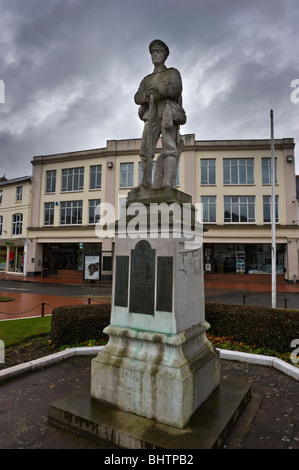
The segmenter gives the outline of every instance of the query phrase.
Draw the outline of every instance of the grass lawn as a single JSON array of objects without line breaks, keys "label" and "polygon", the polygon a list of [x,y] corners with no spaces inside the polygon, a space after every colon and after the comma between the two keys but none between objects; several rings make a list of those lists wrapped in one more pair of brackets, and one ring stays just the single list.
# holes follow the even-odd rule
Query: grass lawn
[{"label": "grass lawn", "polygon": [[44,334],[50,333],[51,325],[51,316],[46,316],[44,317],[35,317],[35,318],[1,321],[0,324],[0,339],[4,341],[5,347],[8,347],[25,341],[30,338]]}]

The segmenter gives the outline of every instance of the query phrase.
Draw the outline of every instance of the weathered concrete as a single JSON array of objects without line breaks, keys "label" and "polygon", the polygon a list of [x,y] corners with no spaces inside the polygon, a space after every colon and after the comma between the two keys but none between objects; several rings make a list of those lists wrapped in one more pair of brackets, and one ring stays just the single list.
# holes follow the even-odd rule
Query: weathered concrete
[{"label": "weathered concrete", "polygon": [[193,416],[188,424],[184,429],[180,429],[124,411],[105,402],[101,402],[91,399],[89,387],[85,387],[51,404],[49,410],[49,420],[51,424],[78,431],[83,435],[88,435],[119,447],[129,449],[203,449],[220,448],[238,419],[251,397],[251,388],[246,380],[232,380],[222,379],[221,384],[201,406]]}]

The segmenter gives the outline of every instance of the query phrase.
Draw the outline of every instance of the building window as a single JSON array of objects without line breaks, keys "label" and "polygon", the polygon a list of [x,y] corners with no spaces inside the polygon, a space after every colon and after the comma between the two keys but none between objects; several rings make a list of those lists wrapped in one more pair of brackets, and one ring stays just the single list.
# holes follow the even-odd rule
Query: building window
[{"label": "building window", "polygon": [[2,189],[1,191],[0,189],[0,205],[2,203],[3,193]]},{"label": "building window", "polygon": [[61,210],[60,217],[60,224],[65,225],[75,225],[82,224],[82,216],[83,202],[81,201],[68,201],[64,202],[61,202],[60,206]]},{"label": "building window", "polygon": [[74,191],[79,191],[83,190],[84,184],[84,167],[79,167],[81,168],[74,168],[62,170],[62,190],[63,192]]},{"label": "building window", "polygon": [[44,206],[44,225],[53,225],[54,223],[54,202],[49,202],[51,203],[45,203]]},{"label": "building window", "polygon": [[13,231],[12,229],[13,235],[18,235],[22,234],[22,229],[23,215],[21,214],[14,214],[13,217]]},{"label": "building window", "polygon": [[101,200],[99,199],[95,199],[93,200],[89,200],[89,224],[95,224],[99,221],[100,217],[100,206]]},{"label": "building window", "polygon": [[202,209],[202,222],[216,222],[216,196],[203,196],[201,197]]},{"label": "building window", "polygon": [[[271,204],[272,197],[270,196],[263,196],[263,219],[265,223],[270,222],[272,221],[272,217]],[[278,196],[275,196],[275,221],[278,222],[279,222],[278,202]]]},{"label": "building window", "polygon": [[50,171],[46,171],[46,193],[55,193],[56,189],[56,170],[48,170]]},{"label": "building window", "polygon": [[2,235],[3,225],[3,216],[0,216],[0,237]]},{"label": "building window", "polygon": [[102,165],[95,165],[90,167],[90,189],[101,189],[102,169]]},{"label": "building window", "polygon": [[237,223],[241,222],[254,223],[255,221],[255,196],[224,196],[224,222],[228,222]]},{"label": "building window", "polygon": [[[271,184],[272,177],[271,176],[271,158],[262,158],[262,184]],[[277,184],[277,158],[275,158],[275,184]]]},{"label": "building window", "polygon": [[216,183],[216,160],[214,159],[202,159],[201,162],[201,184],[204,185],[215,185]]},{"label": "building window", "polygon": [[23,186],[22,188],[22,186],[18,186],[16,189],[16,200],[18,201],[22,201]]},{"label": "building window", "polygon": [[122,188],[133,187],[134,173],[134,163],[121,163],[120,166],[120,187]]},{"label": "building window", "polygon": [[248,159],[223,159],[223,185],[239,185],[254,184],[254,158]]}]

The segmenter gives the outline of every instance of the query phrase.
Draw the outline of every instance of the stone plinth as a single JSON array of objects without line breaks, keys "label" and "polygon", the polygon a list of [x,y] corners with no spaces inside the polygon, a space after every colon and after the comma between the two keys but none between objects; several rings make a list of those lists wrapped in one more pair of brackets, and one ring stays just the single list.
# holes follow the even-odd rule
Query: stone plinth
[{"label": "stone plinth", "polygon": [[147,221],[136,237],[128,230],[129,226],[128,220],[119,222],[115,245],[115,253],[111,324],[104,332],[109,335],[109,343],[92,362],[91,397],[137,415],[156,420],[162,423],[182,429],[199,407],[220,384],[219,356],[206,337],[206,331],[209,326],[205,321],[203,275],[202,247],[191,243],[192,228],[183,222],[184,216],[182,211],[182,219],[177,224],[172,217],[167,228],[160,224],[157,230],[150,235],[148,231],[149,211],[152,204],[165,203],[169,205],[176,203],[182,208],[182,204],[191,203],[190,196],[168,187],[164,190],[148,190],[138,189],[129,194],[128,205],[136,202],[143,204],[146,208],[143,217]]}]

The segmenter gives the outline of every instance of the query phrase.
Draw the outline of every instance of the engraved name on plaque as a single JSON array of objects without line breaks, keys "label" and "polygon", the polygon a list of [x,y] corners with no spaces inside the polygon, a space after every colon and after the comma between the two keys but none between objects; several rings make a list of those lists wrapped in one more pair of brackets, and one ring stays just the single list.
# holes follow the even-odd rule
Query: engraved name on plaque
[{"label": "engraved name on plaque", "polygon": [[148,241],[142,240],[136,244],[135,249],[131,250],[131,267],[130,290],[130,304],[129,308],[130,312],[143,314],[154,315],[155,289],[155,252]]},{"label": "engraved name on plaque", "polygon": [[172,312],[172,306],[173,284],[173,257],[169,256],[162,256],[157,258],[157,310],[161,311]]},{"label": "engraved name on plaque", "polygon": [[115,283],[115,293],[114,306],[128,307],[128,287],[129,265],[129,256],[116,256],[116,260],[115,275],[116,276]]}]

